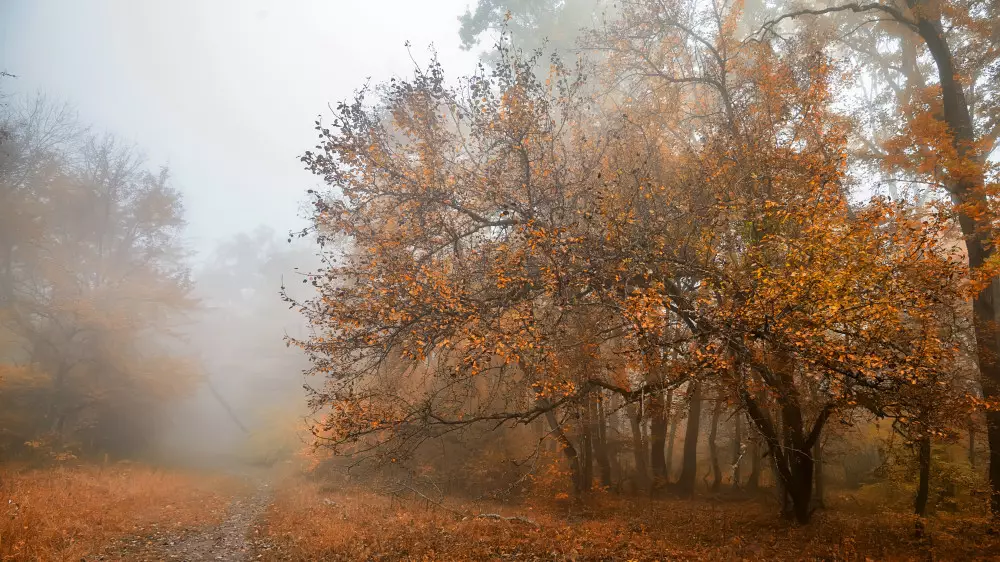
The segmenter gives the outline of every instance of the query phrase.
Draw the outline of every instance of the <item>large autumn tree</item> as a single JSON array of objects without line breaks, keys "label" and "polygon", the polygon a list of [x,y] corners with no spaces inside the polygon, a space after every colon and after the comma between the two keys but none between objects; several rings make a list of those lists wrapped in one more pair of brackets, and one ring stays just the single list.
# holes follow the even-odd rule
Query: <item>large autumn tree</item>
[{"label": "large autumn tree", "polygon": [[[328,254],[328,267],[314,275],[318,298],[297,305],[317,328],[314,337],[296,341],[314,361],[310,373],[324,377],[311,402],[321,416],[316,436],[348,451],[385,451],[392,460],[426,440],[475,423],[506,427],[545,417],[566,454],[577,490],[587,489],[590,434],[570,422],[594,393],[610,391],[629,403],[680,385],[708,384],[738,399],[769,446],[793,516],[808,521],[812,486],[812,447],[830,416],[865,403],[875,406],[907,385],[925,385],[948,366],[957,344],[947,324],[962,296],[953,282],[964,271],[942,239],[947,221],[878,199],[851,205],[846,150],[848,122],[830,110],[837,78],[829,61],[807,45],[782,53],[734,40],[728,17],[713,18],[685,4],[658,13],[658,4],[607,37],[624,85],[641,96],[613,96],[614,107],[595,102],[579,76],[554,63],[552,78],[540,84],[531,72],[535,61],[522,61],[501,46],[503,64],[449,88],[437,63],[382,88],[373,106],[362,96],[339,107],[332,126],[317,125],[322,142],[302,159],[337,191],[316,196],[315,227],[322,237],[345,234],[351,249]],[[654,47],[677,66],[648,69]],[[706,95],[690,95],[689,86],[704,88]]]}]

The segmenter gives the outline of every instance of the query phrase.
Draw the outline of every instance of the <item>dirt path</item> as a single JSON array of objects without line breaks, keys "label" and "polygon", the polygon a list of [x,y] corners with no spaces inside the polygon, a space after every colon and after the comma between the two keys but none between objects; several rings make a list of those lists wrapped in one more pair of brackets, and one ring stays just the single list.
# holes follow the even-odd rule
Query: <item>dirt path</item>
[{"label": "dirt path", "polygon": [[226,511],[223,521],[217,526],[180,532],[155,532],[143,537],[134,537],[123,541],[103,555],[90,559],[95,560],[124,560],[141,562],[162,561],[207,562],[215,561],[240,562],[258,559],[251,537],[255,524],[271,501],[272,491],[268,479],[257,476],[247,476],[247,492],[233,499]]}]

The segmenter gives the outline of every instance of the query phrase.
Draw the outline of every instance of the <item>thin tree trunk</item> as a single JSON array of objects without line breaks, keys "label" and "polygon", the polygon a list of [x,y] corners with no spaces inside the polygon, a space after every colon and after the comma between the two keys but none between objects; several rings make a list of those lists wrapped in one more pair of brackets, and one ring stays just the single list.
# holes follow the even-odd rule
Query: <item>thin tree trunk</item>
[{"label": "thin tree trunk", "polygon": [[595,443],[595,452],[596,460],[600,470],[601,485],[609,488],[612,484],[612,476],[611,465],[608,452],[607,431],[607,420],[604,405],[604,395],[599,393],[597,397],[596,412],[597,410],[597,437]]},{"label": "thin tree trunk", "polygon": [[823,449],[821,441],[817,440],[813,447],[814,471],[814,489],[813,502],[815,508],[825,508],[824,497],[824,483],[823,462],[822,457]]},{"label": "thin tree trunk", "polygon": [[760,478],[762,470],[762,453],[758,437],[750,441],[751,471],[747,483],[747,488],[755,491],[759,489],[760,483]]},{"label": "thin tree trunk", "polygon": [[[749,429],[748,434],[752,436],[752,442],[751,473],[748,480],[748,489],[755,491],[760,490],[760,485],[761,477],[765,467],[764,456],[769,450],[765,439],[758,427],[755,431],[755,420],[748,410],[746,414]],[[766,403],[766,395],[763,389],[759,389],[755,395],[758,406],[762,405]]]},{"label": "thin tree trunk", "polygon": [[742,412],[737,412],[734,416],[734,437],[733,441],[732,482],[733,489],[739,488],[741,483],[741,465],[744,452],[744,446],[742,442]]},{"label": "thin tree trunk", "polygon": [[647,475],[648,473],[648,467],[650,455],[649,450],[649,431],[648,416],[646,408],[648,406],[643,399],[640,403],[639,414],[641,439],[643,446],[643,451],[646,456]]},{"label": "thin tree trunk", "polygon": [[586,400],[582,408],[581,447],[581,469],[582,489],[584,492],[588,491],[592,488],[593,476],[593,453],[594,449],[593,444],[593,440],[594,427],[591,415],[590,401]]},{"label": "thin tree trunk", "polygon": [[780,453],[791,449],[790,433],[784,423],[784,418],[781,412],[781,408],[777,408],[776,417],[779,421],[778,425],[781,429],[781,434],[778,439],[783,445],[774,447],[771,452],[776,479],[777,483],[776,487],[780,496],[782,508],[781,513],[782,517],[791,520],[794,516],[791,493],[790,478],[781,476],[785,473],[790,472],[790,468],[788,465],[788,459]]},{"label": "thin tree trunk", "polygon": [[781,517],[784,519],[791,519],[793,515],[790,493],[787,485],[784,479],[779,476],[781,473],[781,468],[778,464],[778,456],[772,450],[771,458],[773,471],[776,476],[775,481],[775,488],[781,507]]},{"label": "thin tree trunk", "polygon": [[929,436],[922,436],[918,442],[919,485],[915,501],[915,514],[922,517],[925,516],[929,493],[929,479],[931,460],[931,445]]},{"label": "thin tree trunk", "polygon": [[635,475],[637,490],[644,493],[649,491],[649,474],[647,464],[648,455],[646,445],[643,437],[641,413],[640,407],[633,403],[628,405],[626,409],[628,413],[630,421],[633,440],[633,447],[635,466]]},{"label": "thin tree trunk", "polygon": [[721,488],[722,480],[722,474],[717,445],[717,438],[719,422],[721,415],[723,402],[721,398],[721,392],[718,392],[716,398],[712,414],[710,430],[708,442],[713,479],[710,490],[717,493]]},{"label": "thin tree trunk", "polygon": [[605,412],[608,424],[608,428],[612,430],[607,442],[612,464],[612,477],[615,484],[615,489],[620,493],[625,477],[622,462],[622,440],[620,439],[623,425],[621,421],[622,412],[618,405],[623,398],[617,394],[611,394],[608,403],[610,409]]},{"label": "thin tree trunk", "polygon": [[700,386],[698,382],[690,382],[688,392],[690,402],[683,450],[682,471],[678,481],[678,487],[681,492],[688,495],[694,495],[697,467],[697,451],[700,419],[701,413],[701,399]]},{"label": "thin tree trunk", "polygon": [[678,420],[679,416],[673,410],[673,389],[667,392],[667,408],[669,420],[669,432],[665,455],[665,472],[669,483],[671,477],[674,451],[674,447]]},{"label": "thin tree trunk", "polygon": [[661,392],[651,394],[649,405],[649,412],[651,417],[650,434],[650,444],[651,464],[653,479],[653,489],[655,490],[663,487],[667,480],[667,473],[665,455],[667,424],[667,413]]}]

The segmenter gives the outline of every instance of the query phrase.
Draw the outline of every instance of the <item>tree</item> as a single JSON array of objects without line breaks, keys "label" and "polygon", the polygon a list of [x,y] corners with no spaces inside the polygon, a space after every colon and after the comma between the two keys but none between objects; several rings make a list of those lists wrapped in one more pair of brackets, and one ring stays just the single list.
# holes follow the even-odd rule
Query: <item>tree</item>
[{"label": "tree", "polygon": [[[461,26],[459,33],[463,50],[469,50],[479,44],[483,35],[493,32],[512,41],[514,46],[528,53],[543,47],[561,53],[576,46],[576,40],[583,30],[592,26],[596,15],[605,3],[600,0],[574,0],[566,1],[544,0],[478,0],[474,11],[468,10],[459,19]],[[493,51],[487,51],[483,57],[489,62],[495,62],[500,59]]]},{"label": "tree", "polygon": [[[963,273],[943,241],[948,221],[943,217],[925,221],[877,199],[862,207],[848,205],[845,179],[847,124],[829,108],[836,85],[830,80],[830,65],[813,45],[775,51],[767,44],[737,41],[733,36],[736,14],[691,4],[637,2],[622,21],[594,42],[611,54],[612,69],[636,96],[643,95],[652,107],[661,107],[663,98],[690,104],[688,126],[699,127],[691,151],[702,150],[695,178],[710,178],[674,193],[701,193],[683,209],[707,208],[697,226],[716,224],[723,226],[676,238],[712,241],[675,261],[688,265],[701,286],[695,294],[667,293],[672,305],[704,343],[699,351],[712,371],[734,374],[735,391],[768,445],[799,520],[807,520],[813,463],[810,451],[831,412],[860,401],[893,393],[902,373],[886,371],[901,337],[909,345],[925,345],[929,333],[944,329],[961,299],[960,290],[942,286],[933,275],[955,280]],[[904,371],[915,371],[925,380],[945,367],[934,354],[939,346],[942,357],[952,357],[958,344],[951,331],[947,343],[929,341],[932,355],[908,357]],[[884,278],[899,279],[899,308],[884,308],[868,295],[880,294],[887,287],[856,282]],[[862,246],[874,260],[840,265],[845,256],[855,256]],[[943,307],[919,293],[949,294]],[[771,417],[769,402],[780,411],[780,428]],[[622,238],[643,237],[642,233],[631,230]],[[856,360],[840,364],[842,353]],[[906,248],[928,248],[911,255]],[[810,396],[823,397],[818,403],[809,404]],[[765,389],[763,404],[756,390]],[[711,342],[717,330],[726,334]],[[716,205],[703,203],[706,194]]]},{"label": "tree", "polygon": [[[853,3],[827,8],[791,10],[766,23],[764,29],[771,33],[784,20],[840,12],[852,12],[890,22],[873,27],[876,37],[887,35],[896,41],[887,49],[869,43],[867,62],[882,65],[888,75],[903,75],[892,123],[900,134],[875,151],[890,172],[908,174],[907,178],[943,190],[953,203],[952,209],[965,241],[968,263],[979,286],[973,301],[974,330],[985,405],[990,455],[991,506],[994,513],[1000,513],[1000,409],[995,405],[1000,392],[1000,366],[997,362],[1000,340],[997,336],[996,277],[993,260],[995,233],[991,199],[997,184],[993,165],[989,161],[1000,140],[1000,114],[997,110],[997,59],[996,38],[997,6],[992,2],[963,1],[933,2],[910,0],[904,3]],[[930,55],[936,84],[928,85],[919,62],[924,51]],[[900,57],[902,65],[891,65],[893,57]]]},{"label": "tree", "polygon": [[195,370],[184,358],[173,353],[165,339],[179,315],[193,306],[179,234],[183,221],[179,194],[169,186],[168,172],[148,173],[139,154],[110,137],[83,134],[69,111],[37,98],[14,108],[5,117],[11,140],[4,145],[5,156],[1,179],[4,210],[17,218],[2,234],[3,328],[17,347],[4,351],[5,370],[18,376],[7,377],[0,393],[7,424],[6,447],[14,454],[24,445],[47,448],[58,455],[103,451],[122,455],[145,446],[158,421],[155,415],[161,405],[187,391]]},{"label": "tree", "polygon": [[[317,195],[314,225],[322,240],[338,232],[350,239],[350,254],[329,254],[329,266],[314,276],[319,294],[308,303],[290,299],[318,328],[315,337],[296,340],[324,381],[311,403],[322,417],[316,431],[319,440],[353,453],[378,451],[390,463],[425,441],[478,423],[507,428],[544,417],[564,452],[577,492],[589,488],[591,434],[585,406],[596,391],[620,395],[632,415],[637,468],[651,457],[643,433],[647,399],[685,384],[693,395],[704,385],[738,401],[767,445],[790,506],[789,515],[804,523],[810,518],[814,470],[812,451],[830,417],[857,408],[904,403],[906,384],[934,392],[936,376],[947,372],[961,344],[951,324],[965,297],[957,282],[966,272],[946,241],[948,218],[876,197],[852,204],[846,142],[852,124],[833,110],[838,75],[821,50],[807,44],[778,51],[767,44],[734,40],[735,15],[681,3],[644,3],[594,40],[610,53],[600,66],[626,93],[597,104],[578,76],[554,61],[552,78],[543,85],[533,76],[534,60],[520,60],[501,44],[502,64],[449,89],[437,64],[383,87],[378,105],[369,108],[362,97],[339,106],[332,129],[317,123],[321,143],[302,160],[343,196]],[[691,413],[686,450],[697,444],[697,415]],[[681,486],[694,475],[691,453],[682,472]]]}]

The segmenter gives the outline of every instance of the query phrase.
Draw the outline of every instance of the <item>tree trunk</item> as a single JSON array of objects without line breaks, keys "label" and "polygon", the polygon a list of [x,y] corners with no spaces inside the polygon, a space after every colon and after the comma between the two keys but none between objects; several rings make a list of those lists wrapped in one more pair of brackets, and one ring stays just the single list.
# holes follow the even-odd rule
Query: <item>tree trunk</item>
[{"label": "tree trunk", "polygon": [[713,477],[713,481],[710,488],[712,492],[717,492],[721,489],[722,479],[722,474],[719,457],[717,443],[718,426],[722,411],[722,406],[721,391],[717,395],[713,409],[708,443]]},{"label": "tree trunk", "polygon": [[570,474],[573,486],[573,490],[575,494],[581,494],[583,491],[583,481],[580,461],[576,450],[558,422],[555,412],[550,409],[545,415],[556,438],[563,450],[563,452],[567,459],[570,469]]},{"label": "tree trunk", "polygon": [[825,508],[824,497],[824,482],[822,454],[823,448],[821,443],[818,439],[813,446],[814,472],[814,497],[813,502],[815,508]]},{"label": "tree trunk", "polygon": [[594,450],[596,459],[600,472],[601,485],[609,488],[612,484],[612,473],[608,450],[607,433],[607,421],[604,404],[604,395],[599,393],[597,396],[596,411],[597,415],[597,432]]},{"label": "tree trunk", "polygon": [[649,488],[649,474],[647,464],[648,456],[645,442],[643,438],[641,412],[639,407],[634,403],[628,405],[626,409],[630,419],[633,442],[633,447],[635,466],[635,476],[637,489],[641,492],[648,492]]},{"label": "tree trunk", "polygon": [[669,483],[671,477],[674,452],[674,446],[675,442],[678,418],[677,413],[673,411],[673,389],[667,392],[667,409],[669,420],[669,432],[665,455],[665,472]]},{"label": "tree trunk", "polygon": [[744,451],[744,447],[742,441],[742,413],[737,411],[734,417],[734,429],[733,450],[732,473],[732,485],[734,489],[739,488],[741,483],[741,464]]},{"label": "tree trunk", "polygon": [[593,440],[594,426],[591,415],[591,405],[588,398],[580,409],[582,418],[581,429],[581,439],[580,443],[581,449],[581,469],[582,491],[586,492],[591,490],[593,481],[593,453],[594,449],[593,444]]},{"label": "tree trunk", "polygon": [[787,487],[794,517],[800,523],[809,523],[813,507],[811,501],[813,489],[814,463],[809,449],[799,450],[798,448],[788,451],[790,477]]},{"label": "tree trunk", "polygon": [[[925,42],[935,62],[942,94],[942,105],[944,121],[952,134],[952,144],[960,158],[970,163],[981,162],[980,156],[976,154],[974,126],[966,97],[957,76],[953,55],[944,33],[939,9],[934,8],[929,0],[906,0],[916,20],[917,32]],[[954,176],[948,183],[947,187],[958,210],[958,221],[966,242],[969,267],[978,270],[992,257],[994,250],[989,238],[991,228],[987,197],[979,188],[984,183],[984,170],[969,166],[971,170],[949,170]],[[1000,287],[994,278],[973,300],[974,326],[983,396],[988,402],[1000,398],[1000,336],[997,331],[996,297]],[[991,509],[994,517],[1000,517],[1000,411],[986,411],[986,421],[990,463]],[[971,211],[960,206],[971,205]]]},{"label": "tree trunk", "polygon": [[697,466],[697,451],[701,410],[701,396],[699,382],[689,382],[688,393],[690,402],[683,450],[682,471],[678,481],[678,487],[681,492],[687,495],[694,495]]},{"label": "tree trunk", "polygon": [[761,472],[762,472],[762,451],[759,443],[759,439],[755,438],[750,442],[751,470],[747,483],[747,488],[755,491],[759,489]]},{"label": "tree trunk", "polygon": [[[775,489],[781,508],[780,514],[783,519],[792,519],[794,514],[789,490],[783,478],[775,477]],[[772,453],[771,458],[773,472],[776,476],[781,473],[781,469],[778,465],[778,456]]]},{"label": "tree trunk", "polygon": [[622,464],[622,440],[620,439],[623,425],[621,421],[622,412],[618,405],[623,398],[617,394],[611,394],[608,400],[608,404],[609,408],[605,410],[605,416],[608,424],[607,426],[610,431],[607,435],[607,443],[609,455],[612,463],[612,477],[616,491],[620,492],[625,476]]},{"label": "tree trunk", "polygon": [[926,514],[926,508],[928,500],[929,490],[929,479],[931,460],[931,445],[929,436],[922,436],[918,442],[919,485],[915,501],[915,514],[923,518]]},{"label": "tree trunk", "polygon": [[968,453],[970,465],[974,472],[977,467],[975,435],[976,433],[974,424],[969,428],[969,453]]},{"label": "tree trunk", "polygon": [[802,412],[794,395],[790,390],[790,374],[786,372],[778,372],[783,392],[780,413],[782,431],[780,436],[770,414],[758,404],[756,400],[744,391],[741,397],[750,417],[769,446],[781,492],[790,502],[791,514],[799,523],[808,523],[812,509],[811,500],[813,488],[814,465],[811,448],[818,440],[826,420],[832,410],[830,406],[826,406],[807,432],[803,424]]},{"label": "tree trunk", "polygon": [[648,417],[646,411],[647,406],[644,401],[640,401],[639,414],[641,439],[643,446],[643,451],[646,456],[647,475],[648,474],[649,458],[650,458],[649,447],[649,425],[647,422]]},{"label": "tree trunk", "polygon": [[989,479],[991,486],[991,510],[994,517],[1000,518],[1000,412],[986,412],[987,422],[990,464],[989,462]]},{"label": "tree trunk", "polygon": [[[794,519],[794,514],[793,503],[791,495],[790,478],[781,478],[782,470],[790,472],[790,468],[788,462],[788,458],[780,454],[781,450],[772,450],[772,462],[777,482],[776,488],[779,494],[782,508],[781,513],[782,517],[786,519]],[[791,432],[785,427],[784,418],[781,413],[781,409],[778,407],[775,417],[780,422],[776,425],[781,428],[781,434],[778,439],[783,443],[783,451],[787,451],[791,449],[792,445],[790,436]]]},{"label": "tree trunk", "polygon": [[662,488],[667,480],[667,473],[665,455],[667,424],[667,413],[662,394],[655,391],[650,397],[649,410],[651,418],[650,437],[651,464],[654,490]]},{"label": "tree trunk", "polygon": [[811,446],[807,446],[799,439],[793,438],[789,440],[790,446],[785,453],[789,469],[790,477],[788,483],[789,496],[792,503],[794,517],[800,523],[809,523],[813,507],[812,502],[814,467],[814,461],[812,455]]}]

